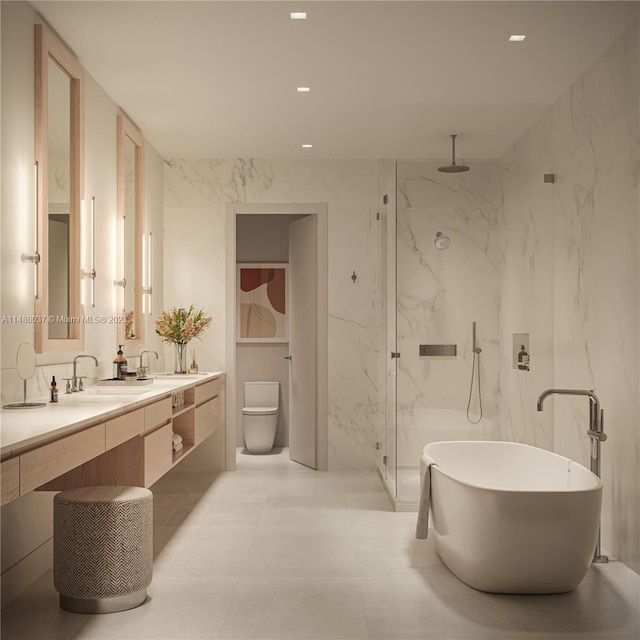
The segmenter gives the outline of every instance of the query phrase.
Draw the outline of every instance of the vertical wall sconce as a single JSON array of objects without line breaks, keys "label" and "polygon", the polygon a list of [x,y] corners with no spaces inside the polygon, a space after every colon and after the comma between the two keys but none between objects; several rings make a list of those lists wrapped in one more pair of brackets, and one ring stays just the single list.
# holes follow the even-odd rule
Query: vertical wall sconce
[{"label": "vertical wall sconce", "polygon": [[[29,263],[37,265],[40,261],[40,258],[38,236],[39,229],[38,222],[39,218],[38,203],[38,174],[39,168],[37,160],[34,164],[34,237],[33,241],[34,251],[33,253],[21,253],[21,261],[24,263]],[[38,270],[36,265],[34,269],[34,298],[38,299]]]},{"label": "vertical wall sconce", "polygon": [[[125,288],[127,283],[126,282],[126,259],[125,252],[126,251],[122,250],[122,257],[121,259],[122,263],[119,267],[119,269],[122,269],[122,278],[113,281],[114,286]],[[125,241],[126,223],[126,217],[122,215],[121,222],[121,228],[119,233],[117,241],[119,246],[123,246]],[[122,305],[122,309],[125,307]]]},{"label": "vertical wall sconce", "polygon": [[152,245],[152,232],[149,232],[143,239],[143,244],[142,248],[143,256],[143,281],[144,283],[142,289],[142,303],[143,313],[152,314],[152,306],[151,302],[152,298],[152,285],[153,281],[152,276],[152,266],[153,262]]},{"label": "vertical wall sconce", "polygon": [[89,269],[83,269],[81,274],[83,279],[89,279],[90,283],[90,298],[91,306],[95,308],[95,281],[96,277],[95,264],[95,196],[92,195],[88,217],[85,213],[84,219],[88,233],[85,237],[83,244],[85,251],[85,256],[84,263],[89,265]]}]

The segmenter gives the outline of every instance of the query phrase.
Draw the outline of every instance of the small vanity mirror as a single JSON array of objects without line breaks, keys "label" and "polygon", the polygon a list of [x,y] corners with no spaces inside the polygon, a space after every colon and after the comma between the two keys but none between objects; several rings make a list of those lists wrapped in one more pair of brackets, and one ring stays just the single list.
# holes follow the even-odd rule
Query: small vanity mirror
[{"label": "small vanity mirror", "polygon": [[125,321],[120,323],[118,342],[130,346],[144,346],[142,307],[142,242],[143,218],[144,158],[144,140],[141,133],[125,115],[118,115],[117,145],[118,163],[117,169],[118,187],[118,230],[119,278],[116,283],[119,287],[118,302],[118,311]]},{"label": "small vanity mirror", "polygon": [[36,364],[36,356],[34,348],[31,343],[21,343],[18,348],[16,356],[16,361],[17,375],[23,382],[23,402],[19,402],[3,405],[4,409],[25,409],[42,407],[46,406],[46,403],[36,402],[27,402],[27,381],[32,378],[35,372]]},{"label": "small vanity mirror", "polygon": [[77,60],[59,39],[43,25],[37,24],[35,28],[35,148],[36,170],[37,244],[41,259],[37,264],[37,284],[35,312],[38,317],[47,317],[47,322],[35,323],[35,350],[39,353],[54,351],[77,351],[83,349],[82,310],[80,299],[80,215],[82,191],[82,137],[83,71]]},{"label": "small vanity mirror", "polygon": [[34,348],[31,343],[21,343],[18,348],[16,358],[17,374],[20,379],[25,380],[31,379],[35,373],[36,363],[36,356]]}]

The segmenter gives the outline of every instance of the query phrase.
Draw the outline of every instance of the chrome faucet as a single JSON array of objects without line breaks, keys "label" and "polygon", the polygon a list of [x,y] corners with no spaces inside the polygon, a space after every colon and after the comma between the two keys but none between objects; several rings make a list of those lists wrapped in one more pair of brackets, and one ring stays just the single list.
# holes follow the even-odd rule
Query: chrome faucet
[{"label": "chrome faucet", "polygon": [[599,400],[593,390],[553,389],[547,389],[538,397],[537,404],[537,410],[542,412],[544,400],[549,396],[555,394],[565,395],[588,396],[590,405],[590,414],[589,429],[586,434],[595,441],[601,442],[605,441],[607,437],[603,430],[603,413],[601,409]]},{"label": "chrome faucet", "polygon": [[[153,350],[143,350],[140,354],[140,368],[145,371],[144,372],[144,376],[146,376],[147,369],[151,368],[150,367],[146,367],[144,366],[143,355],[146,353],[154,354],[155,355],[155,359],[158,360],[159,356],[157,352]],[[140,375],[137,377],[141,377]]]},{"label": "chrome faucet", "polygon": [[76,356],[73,360],[73,375],[71,381],[71,391],[74,392],[84,391],[83,387],[82,380],[85,376],[78,377],[76,373],[77,360],[80,358],[89,358],[93,359],[97,368],[99,365],[97,358],[91,355],[81,354]]},{"label": "chrome faucet", "polygon": [[[537,404],[537,410],[542,412],[544,400],[549,396],[555,394],[565,395],[588,396],[590,407],[588,436],[591,442],[590,469],[596,476],[600,477],[600,444],[606,440],[607,436],[604,432],[604,423],[603,412],[600,407],[600,402],[593,390],[551,389],[547,389],[538,397]],[[600,532],[599,530],[593,560],[594,563],[608,563],[608,557],[601,554],[601,547]]]}]

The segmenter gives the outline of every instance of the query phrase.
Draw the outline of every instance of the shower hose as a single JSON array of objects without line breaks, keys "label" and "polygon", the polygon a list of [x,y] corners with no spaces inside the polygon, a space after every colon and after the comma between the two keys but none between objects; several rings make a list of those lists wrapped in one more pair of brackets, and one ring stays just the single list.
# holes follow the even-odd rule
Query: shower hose
[{"label": "shower hose", "polygon": [[[479,349],[473,349],[473,357],[471,379],[470,384],[468,401],[466,415],[468,421],[472,424],[478,424],[482,420],[483,414],[481,391],[480,359]],[[477,368],[477,378],[478,398],[480,413],[477,420],[473,420],[470,416],[470,409],[473,391],[475,372]]]}]

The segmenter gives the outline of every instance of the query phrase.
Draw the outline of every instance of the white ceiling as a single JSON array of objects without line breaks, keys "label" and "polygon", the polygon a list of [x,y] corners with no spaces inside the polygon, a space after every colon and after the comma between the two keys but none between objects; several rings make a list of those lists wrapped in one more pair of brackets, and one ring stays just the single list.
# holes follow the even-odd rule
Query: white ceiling
[{"label": "white ceiling", "polygon": [[[447,1],[283,1],[78,1],[35,0],[30,3],[74,51],[86,69],[122,109],[126,111],[163,158],[341,158],[450,159],[450,133],[457,133],[457,160],[498,158],[638,15],[639,2]],[[290,20],[289,11],[307,11],[307,21]],[[527,34],[522,44],[507,42],[509,34]],[[297,94],[296,86],[310,86],[309,94]],[[313,143],[313,149],[301,149],[302,143]]]}]

